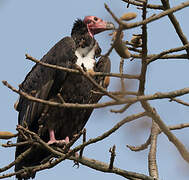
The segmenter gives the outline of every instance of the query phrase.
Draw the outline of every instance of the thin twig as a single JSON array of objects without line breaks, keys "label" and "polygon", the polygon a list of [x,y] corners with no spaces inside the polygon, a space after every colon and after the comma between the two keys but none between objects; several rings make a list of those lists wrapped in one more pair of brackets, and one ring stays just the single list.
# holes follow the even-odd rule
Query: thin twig
[{"label": "thin twig", "polygon": [[160,13],[156,15],[154,15],[142,21],[133,23],[125,23],[119,20],[120,19],[115,16],[115,15],[105,3],[105,6],[106,10],[110,13],[113,18],[118,24],[123,26],[123,29],[129,29],[133,28],[146,24],[150,23],[156,20],[168,15],[168,14],[173,13],[189,6],[189,1],[187,1],[182,3],[181,4],[167,10]]},{"label": "thin twig", "polygon": [[127,103],[135,103],[139,101],[149,100],[162,99],[167,98],[171,98],[184,95],[189,93],[189,88],[185,88],[178,90],[173,91],[164,93],[159,92],[152,95],[143,95],[135,97],[127,98],[121,100],[117,102],[118,101],[111,101],[103,103],[93,104],[80,104],[68,103],[64,103],[64,104],[51,101],[44,100],[39,98],[36,98],[20,90],[18,90],[10,85],[7,81],[2,81],[5,86],[6,86],[14,92],[32,101],[41,103],[46,104],[50,106],[53,106],[63,108],[63,107],[70,108],[98,108],[115,105],[119,105]]},{"label": "thin twig", "polygon": [[33,141],[29,140],[31,141],[27,141],[15,143],[11,143],[9,142],[5,144],[2,144],[1,146],[6,148],[9,147],[16,147],[25,145],[29,145],[33,144]]},{"label": "thin twig", "polygon": [[[147,64],[147,51],[148,53],[147,46],[147,25],[145,24],[143,25],[142,26],[142,62],[141,71],[139,85],[138,91],[139,95],[144,95],[145,85],[146,78]],[[142,17],[143,21],[146,20],[147,8],[147,2],[143,3],[143,8]]]},{"label": "thin twig", "polygon": [[114,167],[111,169],[109,169],[109,164],[107,164],[103,162],[93,159],[91,159],[84,157],[82,159],[72,156],[67,159],[78,161],[79,163],[96,170],[108,173],[114,173],[121,176],[129,179],[132,178],[137,178],[143,180],[153,180],[155,179],[149,176],[146,176],[146,175],[134,172],[124,170]]},{"label": "thin twig", "polygon": [[18,124],[17,129],[20,129],[29,134],[40,144],[47,150],[52,153],[52,154],[61,156],[63,154],[57,151],[51,147],[46,143],[35,133],[19,125]]},{"label": "thin twig", "polygon": [[59,92],[57,95],[59,99],[60,99],[62,103],[66,103],[65,102],[61,94]]},{"label": "thin twig", "polygon": [[126,111],[132,104],[133,103],[129,103],[125,105],[120,109],[119,110],[111,109],[110,112],[117,113],[122,113]]},{"label": "thin twig", "polygon": [[[183,44],[184,45],[188,44],[189,43],[186,36],[184,34],[179,23],[173,13],[169,13],[171,14],[168,14],[168,16],[174,27],[176,31],[176,32]],[[162,3],[165,10],[170,9],[170,7],[169,0],[161,0]],[[188,60],[189,58],[189,46],[188,48],[187,46],[186,51],[188,55]]]},{"label": "thin twig", "polygon": [[120,99],[114,95],[110,94],[107,90],[100,85],[86,72],[82,69],[80,68],[77,69],[92,83],[100,92],[102,92],[109,97],[115,100],[116,101],[120,101]]},{"label": "thin twig", "polygon": [[110,170],[113,169],[113,166],[116,154],[115,153],[116,146],[115,145],[111,148],[110,149],[109,151],[111,154],[109,167]]},{"label": "thin twig", "polygon": [[[139,146],[135,146],[127,145],[125,146],[127,147],[132,151],[140,151],[146,149],[147,149],[151,142],[151,134],[148,139],[147,139],[145,143]],[[188,128],[189,127],[189,123],[184,123],[176,125],[168,126],[169,130],[179,130],[184,128]],[[159,129],[159,134],[162,133],[161,129]]]},{"label": "thin twig", "polygon": [[32,151],[32,147],[26,150],[26,151],[22,153],[17,157],[15,161],[12,162],[8,165],[2,168],[0,168],[0,173],[5,171],[9,169],[14,166],[14,165],[18,163],[23,159]]},{"label": "thin twig", "polygon": [[[154,178],[147,176],[146,175],[130,171],[127,171],[119,168],[113,167],[113,169],[109,170],[109,165],[100,161],[93,159],[91,159],[84,157],[81,159],[79,157],[71,156],[67,156],[68,153],[57,159],[52,162],[48,162],[44,164],[30,168],[33,172],[40,171],[44,169],[48,169],[54,167],[56,164],[61,162],[61,160],[65,158],[68,159],[76,161],[84,165],[96,170],[108,173],[114,173],[121,176],[129,179],[133,178],[137,178],[143,180],[154,180]],[[16,172],[2,175],[0,178],[1,179],[25,173],[26,169],[23,169]]]},{"label": "thin twig", "polygon": [[156,159],[157,143],[157,138],[159,133],[159,129],[158,125],[154,122],[152,122],[151,134],[150,138],[151,136],[151,141],[150,150],[148,156],[148,163],[149,175],[155,178],[158,178],[159,177],[158,173],[158,169]]},{"label": "thin twig", "polygon": [[183,124],[174,125],[167,127],[171,130],[179,130],[184,128],[188,128],[189,127],[189,123],[181,123]]},{"label": "thin twig", "polygon": [[95,143],[104,139],[113,133],[117,130],[124,124],[130,122],[134,120],[142,117],[146,115],[146,112],[142,112],[140,113],[134,114],[127,117],[122,120],[112,127],[112,128],[101,135],[95,138],[91,139],[90,138],[87,142],[80,145],[73,149],[77,151],[86,146],[90,144],[91,144]]},{"label": "thin twig", "polygon": [[159,127],[168,138],[175,146],[180,153],[180,154],[183,158],[185,160],[189,163],[189,153],[185,147],[177,138],[169,129],[166,125],[162,120],[158,114],[156,113],[155,109],[153,109],[150,105],[150,104],[145,101],[142,104],[143,108],[147,111],[149,117],[150,117],[157,123]]},{"label": "thin twig", "polygon": [[163,51],[155,56],[154,56],[151,58],[147,60],[147,62],[148,64],[158,59],[167,54],[175,52],[181,51],[188,48],[189,46],[189,44],[187,44],[185,45],[180,47],[174,48],[168,49],[170,50]]},{"label": "thin twig", "polygon": [[[88,145],[99,141],[102,140],[114,132],[124,124],[138,118],[145,116],[147,114],[144,112],[142,113],[140,113],[129,116],[118,123],[111,129],[100,136],[97,137],[93,139],[91,139],[84,143],[76,147],[72,150],[69,151],[65,154],[64,154],[53,149],[52,148],[47,146],[47,143],[43,144],[45,143],[40,139],[38,139],[38,136],[34,133],[20,126],[19,128],[30,134],[36,138],[36,140],[48,150],[56,155],[60,156],[60,157],[51,162],[47,162],[47,163],[32,167],[29,167],[21,170],[17,172],[17,174],[21,174],[26,173],[27,175],[27,170],[32,170],[32,172],[35,172],[51,168],[55,166],[59,163],[73,155],[76,152]],[[75,157],[73,157],[75,161],[80,162],[83,158],[82,159]],[[11,173],[13,174],[7,174],[6,177],[9,177],[15,175],[15,173]],[[0,178],[4,178],[6,176],[0,176]],[[114,172],[117,174],[122,174]],[[144,176],[147,177],[149,176]],[[110,173],[110,170],[109,171]]]},{"label": "thin twig", "polygon": [[[171,55],[164,55],[158,58],[162,60],[168,59],[172,60],[173,59],[177,59],[175,60],[182,59],[188,59],[188,58],[187,54],[175,54]],[[132,57],[136,59],[141,59],[142,56],[139,54],[131,54],[131,58]],[[153,58],[157,56],[159,56],[159,54],[147,54],[149,55],[145,58],[149,59]]]},{"label": "thin twig", "polygon": [[148,148],[149,145],[151,141],[151,137],[149,135],[149,137],[145,143],[139,146],[135,146],[127,145],[125,146],[127,147],[132,151],[140,151]]},{"label": "thin twig", "polygon": [[[124,60],[123,58],[120,59],[120,64],[119,69],[121,76],[123,74]],[[124,92],[125,91],[125,87],[124,78],[120,78],[121,86],[121,91]]]},{"label": "thin twig", "polygon": [[[28,59],[38,64],[42,65],[46,67],[60,70],[72,73],[81,74],[81,72],[79,72],[79,70],[74,69],[66,68],[62,66],[59,66],[46,63],[36,59],[36,58],[33,57],[27,54],[26,55],[26,59]],[[123,74],[122,76],[118,73],[108,73],[98,72],[94,72],[94,76],[107,76],[121,78],[136,79],[140,78],[137,76],[139,75],[135,75]]]},{"label": "thin twig", "polygon": [[[143,4],[139,2],[132,0],[121,0],[123,1],[130,4],[141,7],[143,6]],[[161,10],[165,9],[162,7],[164,6],[152,4],[147,4],[147,8]]]},{"label": "thin twig", "polygon": [[189,103],[187,103],[177,98],[172,98],[171,97],[170,102],[173,101],[174,101],[180,104],[187,106],[189,106]]},{"label": "thin twig", "polygon": [[[87,142],[86,141],[86,129],[84,129],[83,132],[83,143]],[[83,155],[84,148],[81,148],[79,156],[81,159]]]}]

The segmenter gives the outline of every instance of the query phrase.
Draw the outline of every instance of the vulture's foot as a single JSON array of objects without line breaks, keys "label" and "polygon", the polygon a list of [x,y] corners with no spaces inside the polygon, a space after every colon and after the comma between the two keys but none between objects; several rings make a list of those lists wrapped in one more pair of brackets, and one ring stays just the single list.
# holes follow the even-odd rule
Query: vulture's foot
[{"label": "vulture's foot", "polygon": [[54,130],[50,129],[49,131],[50,139],[47,144],[50,145],[55,144],[63,146],[61,145],[67,145],[69,142],[69,137],[68,136],[63,140],[56,140]]},{"label": "vulture's foot", "polygon": [[63,145],[67,145],[69,142],[69,137],[68,136],[63,140],[57,140],[54,138],[55,139],[50,139],[47,144],[49,145],[56,144],[62,146]]}]

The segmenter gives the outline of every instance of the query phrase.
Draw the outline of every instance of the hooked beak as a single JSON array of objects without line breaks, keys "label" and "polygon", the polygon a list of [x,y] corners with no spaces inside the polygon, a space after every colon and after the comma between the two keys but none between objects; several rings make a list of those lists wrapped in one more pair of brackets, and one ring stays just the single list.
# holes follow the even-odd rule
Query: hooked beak
[{"label": "hooked beak", "polygon": [[94,35],[107,30],[111,30],[115,29],[115,27],[113,23],[111,22],[101,21],[94,24],[90,25],[89,26],[88,28],[92,34]]}]

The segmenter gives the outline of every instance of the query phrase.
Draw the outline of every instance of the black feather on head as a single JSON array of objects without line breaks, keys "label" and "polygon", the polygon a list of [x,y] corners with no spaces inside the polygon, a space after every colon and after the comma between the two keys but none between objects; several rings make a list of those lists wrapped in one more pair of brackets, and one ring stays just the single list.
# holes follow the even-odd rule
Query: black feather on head
[{"label": "black feather on head", "polygon": [[72,36],[76,34],[84,34],[88,32],[88,30],[86,24],[80,19],[78,19],[74,22],[72,30],[71,35]]}]

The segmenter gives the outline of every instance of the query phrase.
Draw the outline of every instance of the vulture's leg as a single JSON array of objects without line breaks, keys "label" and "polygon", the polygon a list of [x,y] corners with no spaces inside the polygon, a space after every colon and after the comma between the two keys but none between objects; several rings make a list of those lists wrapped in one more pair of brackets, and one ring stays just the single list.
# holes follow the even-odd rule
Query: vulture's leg
[{"label": "vulture's leg", "polygon": [[50,139],[48,142],[48,145],[55,144],[53,143],[58,144],[68,144],[69,142],[69,137],[68,136],[63,140],[56,140],[54,130],[53,129],[49,129],[49,133]]}]

